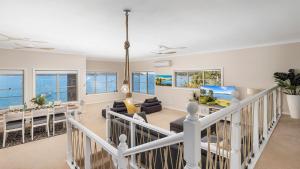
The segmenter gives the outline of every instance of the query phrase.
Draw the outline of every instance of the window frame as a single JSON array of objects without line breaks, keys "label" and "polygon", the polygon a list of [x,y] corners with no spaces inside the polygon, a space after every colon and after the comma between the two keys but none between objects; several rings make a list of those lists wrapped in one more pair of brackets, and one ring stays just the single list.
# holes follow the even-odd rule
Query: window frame
[{"label": "window frame", "polygon": [[176,73],[187,73],[187,78],[189,81],[189,74],[195,72],[203,72],[202,79],[204,84],[205,79],[204,74],[205,71],[216,71],[220,70],[221,74],[221,80],[220,78],[221,84],[221,86],[224,86],[224,68],[222,67],[210,67],[212,68],[207,68],[191,69],[186,69],[174,70],[173,73],[173,88],[184,89],[189,90],[193,90],[198,89],[200,88],[194,88],[184,87],[176,86]]},{"label": "window frame", "polygon": [[[79,74],[80,70],[67,70],[49,69],[33,69],[33,96],[31,97],[36,97],[36,78],[37,74],[40,74],[37,72],[44,72],[44,74],[47,74],[46,72],[50,72],[48,74],[51,74],[56,75],[56,80],[57,81],[58,76],[57,75],[62,74],[76,74],[76,89],[77,95],[76,100],[72,101],[63,102],[66,103],[78,102],[80,99],[80,93],[79,78]],[[59,82],[58,80],[58,83],[56,81],[56,89],[60,89]],[[58,101],[57,99],[56,101]]]},{"label": "window frame", "polygon": [[[156,87],[155,82],[155,78],[154,81],[154,91],[153,95],[152,93],[149,93],[148,81],[149,77],[148,78],[149,73],[154,73],[154,75],[156,75],[155,71],[133,71],[135,72],[131,72],[131,89],[132,93],[136,93],[144,95],[148,95],[155,96]],[[140,77],[141,73],[146,73],[146,83],[145,81],[146,86],[146,90],[147,92],[145,93],[141,92],[140,87],[141,82],[140,81]],[[139,75],[139,89],[138,93],[137,91],[134,91],[134,80],[133,76],[134,78],[133,74],[135,74],[138,73]]]},{"label": "window frame", "polygon": [[[88,74],[93,74],[94,82],[94,87],[93,91],[95,92],[91,93],[87,93],[87,89],[85,93],[87,95],[98,95],[110,93],[117,93],[118,91],[118,72],[104,71],[87,71],[86,74],[86,78]],[[97,93],[97,82],[96,78],[98,74],[105,74],[105,92],[101,92]],[[108,91],[108,77],[107,75],[111,73],[111,74],[115,74],[116,80],[116,90],[114,91]],[[87,83],[87,79],[85,79],[85,84]],[[88,85],[85,85],[85,90],[87,86]]]},{"label": "window frame", "polygon": [[[22,84],[23,90],[22,94],[23,98],[22,96],[22,101],[21,105],[23,105],[26,101],[27,97],[26,86],[27,88],[26,83],[27,78],[25,77],[26,73],[26,69],[24,68],[25,69],[20,68],[22,69],[18,68],[2,68],[1,67],[0,72],[3,71],[14,72],[12,71],[18,72],[22,72]],[[0,110],[9,108],[7,107],[3,108],[0,108]],[[5,75],[4,73],[3,75]]]}]

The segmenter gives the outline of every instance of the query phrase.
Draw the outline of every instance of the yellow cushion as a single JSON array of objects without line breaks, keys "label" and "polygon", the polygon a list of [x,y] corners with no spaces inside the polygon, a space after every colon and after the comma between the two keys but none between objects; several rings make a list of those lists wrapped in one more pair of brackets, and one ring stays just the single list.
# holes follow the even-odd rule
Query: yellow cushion
[{"label": "yellow cushion", "polygon": [[128,114],[133,114],[137,112],[137,109],[133,103],[128,100],[125,100],[124,103],[126,106]]}]

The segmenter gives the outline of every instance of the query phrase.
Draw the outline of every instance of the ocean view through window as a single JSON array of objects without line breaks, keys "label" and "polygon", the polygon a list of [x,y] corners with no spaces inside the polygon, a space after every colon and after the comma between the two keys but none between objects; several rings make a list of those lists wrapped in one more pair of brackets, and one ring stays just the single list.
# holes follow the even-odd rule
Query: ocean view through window
[{"label": "ocean view through window", "polygon": [[132,88],[133,92],[140,93],[149,94],[154,95],[155,93],[155,73],[153,72],[136,72],[132,73]]},{"label": "ocean view through window", "polygon": [[62,102],[75,101],[77,100],[77,72],[67,72],[47,71],[37,71],[36,74],[36,86],[35,84],[36,90],[36,96],[43,95],[47,96],[46,97],[47,102],[62,101]]},{"label": "ocean view through window", "polygon": [[4,109],[10,107],[8,106],[17,105],[22,105],[24,102],[24,73],[23,71],[13,70],[0,70],[0,109]]},{"label": "ocean view through window", "polygon": [[96,94],[113,92],[117,92],[117,73],[113,72],[91,72],[86,74],[86,94]]}]

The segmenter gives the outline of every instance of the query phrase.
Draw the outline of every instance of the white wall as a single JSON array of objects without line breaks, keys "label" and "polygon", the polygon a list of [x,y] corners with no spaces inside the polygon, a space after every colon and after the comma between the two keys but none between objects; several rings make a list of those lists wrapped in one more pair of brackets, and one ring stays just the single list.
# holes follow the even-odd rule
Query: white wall
[{"label": "white wall", "polygon": [[24,70],[24,92],[25,100],[28,104],[32,98],[36,96],[33,95],[34,91],[34,70],[76,70],[78,73],[78,99],[84,98],[85,93],[85,89],[84,84],[86,72],[86,59],[84,56],[74,55],[60,54],[41,52],[26,51],[16,50],[10,50],[0,49],[0,69],[20,69]]},{"label": "white wall", "polygon": [[[117,79],[118,77],[117,86],[117,90],[119,90],[123,81],[124,77],[124,63],[120,62],[110,62],[91,60],[87,60],[86,67],[87,72],[91,71],[94,72],[117,72]],[[114,92],[116,93],[108,93],[94,94],[86,95],[85,100],[87,104],[90,104],[102,102],[107,102],[115,100],[123,99],[125,95],[119,92]]]},{"label": "white wall", "polygon": [[[201,54],[186,55],[160,59],[160,60],[172,60],[172,66],[167,68],[157,68],[153,67],[153,62],[158,59],[148,60],[131,63],[131,71],[154,71],[158,74],[172,74],[176,70],[183,70],[196,69],[208,67],[208,68],[215,67],[223,67],[224,71],[224,85],[233,85],[239,88],[242,97],[245,96],[245,89],[247,88],[264,89],[274,85],[273,73],[277,71],[286,71],[291,68],[300,69],[300,43],[293,43],[295,44],[278,45],[274,46],[260,47],[220,52]],[[172,87],[160,87],[156,86],[156,94],[165,106],[177,109],[184,110],[189,100],[192,96],[192,90]],[[134,98],[138,100],[143,100],[150,96],[134,93]],[[287,106],[284,106],[284,111],[288,112]]]}]

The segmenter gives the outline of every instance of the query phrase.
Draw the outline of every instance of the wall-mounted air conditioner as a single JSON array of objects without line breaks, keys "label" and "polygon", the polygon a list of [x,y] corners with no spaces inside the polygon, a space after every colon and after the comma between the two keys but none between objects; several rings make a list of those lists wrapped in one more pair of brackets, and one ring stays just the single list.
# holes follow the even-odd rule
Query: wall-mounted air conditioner
[{"label": "wall-mounted air conditioner", "polygon": [[171,60],[161,60],[163,61],[158,61],[154,62],[154,67],[170,67],[171,65]]}]

